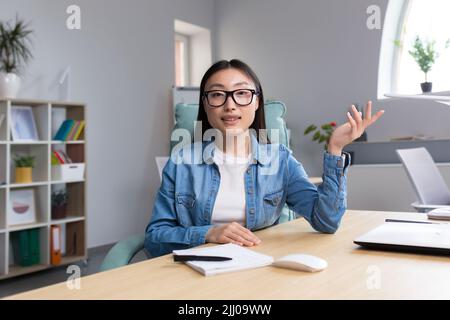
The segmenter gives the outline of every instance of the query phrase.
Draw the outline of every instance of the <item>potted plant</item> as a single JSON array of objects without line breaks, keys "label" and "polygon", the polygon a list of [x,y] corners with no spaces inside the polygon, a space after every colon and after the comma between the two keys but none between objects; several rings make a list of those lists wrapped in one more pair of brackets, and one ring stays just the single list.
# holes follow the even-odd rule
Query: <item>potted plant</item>
[{"label": "potted plant", "polygon": [[68,199],[68,195],[66,191],[64,190],[58,190],[60,191],[56,191],[52,192],[51,203],[52,201],[52,208],[51,213],[52,219],[62,219],[66,217]]},{"label": "potted plant", "polygon": [[16,155],[14,159],[15,165],[15,182],[18,183],[28,183],[32,182],[32,168],[34,167],[35,163],[35,156],[26,156],[28,155],[22,156]]},{"label": "potted plant", "polygon": [[[425,82],[421,83],[422,93],[428,93],[432,91],[432,82],[428,82],[428,73],[431,69],[439,55],[435,48],[435,41],[423,41],[418,35],[414,41],[413,49],[408,52],[414,59],[419,66],[422,71],[425,75]],[[447,44],[448,47],[448,41]]]},{"label": "potted plant", "polygon": [[336,122],[331,122],[322,125],[319,127],[313,124],[307,127],[308,128],[304,131],[304,135],[308,135],[309,133],[314,132],[312,139],[313,141],[317,141],[320,144],[324,143],[325,141],[324,148],[327,149],[327,145],[332,134],[336,126]]},{"label": "potted plant", "polygon": [[21,67],[33,56],[29,48],[31,43],[30,36],[32,32],[24,22],[16,18],[16,22],[13,26],[8,22],[0,22],[0,98],[15,98],[19,90],[21,81],[19,76]]}]

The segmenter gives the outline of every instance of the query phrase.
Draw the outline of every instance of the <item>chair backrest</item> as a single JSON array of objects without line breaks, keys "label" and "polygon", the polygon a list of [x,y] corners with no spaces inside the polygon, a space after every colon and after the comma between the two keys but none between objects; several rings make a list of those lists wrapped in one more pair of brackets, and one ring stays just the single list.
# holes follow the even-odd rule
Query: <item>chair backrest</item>
[{"label": "chair backrest", "polygon": [[[290,149],[290,133],[285,121],[284,117],[286,113],[286,107],[283,102],[275,101],[267,101],[264,106],[266,126],[270,141],[286,145]],[[180,103],[175,106],[174,114],[175,118],[175,124],[172,133],[177,129],[183,128],[188,130],[192,138],[194,134],[194,127],[198,112],[198,104],[190,104]],[[175,141],[171,141],[170,150],[172,150],[174,146],[179,144],[181,142]],[[277,129],[278,136],[275,131],[271,131],[271,129]],[[190,141],[182,141],[183,143],[190,143]]]},{"label": "chair backrest", "polygon": [[418,200],[420,204],[439,205],[446,205],[450,204],[450,192],[437,166],[426,148],[420,147],[422,148],[406,149],[402,149],[396,150],[412,184]]},{"label": "chair backrest", "polygon": [[165,166],[169,158],[170,157],[157,157],[155,158],[157,165],[160,179],[160,183],[162,180],[162,173]]}]

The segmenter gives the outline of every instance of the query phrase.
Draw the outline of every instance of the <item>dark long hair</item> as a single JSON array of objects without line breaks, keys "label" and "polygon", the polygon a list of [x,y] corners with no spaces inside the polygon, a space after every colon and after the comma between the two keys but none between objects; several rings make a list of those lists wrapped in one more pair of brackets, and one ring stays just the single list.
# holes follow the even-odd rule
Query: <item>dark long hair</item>
[{"label": "dark long hair", "polygon": [[[222,60],[215,63],[207,70],[202,79],[200,87],[199,109],[197,119],[202,125],[202,138],[207,130],[212,128],[212,127],[208,120],[203,101],[206,83],[211,76],[217,72],[225,69],[234,68],[242,71],[251,78],[255,85],[257,92],[259,92],[258,108],[255,112],[255,118],[253,122],[250,126],[250,129],[254,129],[259,143],[270,143],[266,133],[265,135],[260,134],[260,129],[266,129],[264,107],[264,100],[263,91],[259,79],[250,67],[245,63],[236,59],[229,60],[231,61]],[[261,137],[265,141],[260,141]]]}]

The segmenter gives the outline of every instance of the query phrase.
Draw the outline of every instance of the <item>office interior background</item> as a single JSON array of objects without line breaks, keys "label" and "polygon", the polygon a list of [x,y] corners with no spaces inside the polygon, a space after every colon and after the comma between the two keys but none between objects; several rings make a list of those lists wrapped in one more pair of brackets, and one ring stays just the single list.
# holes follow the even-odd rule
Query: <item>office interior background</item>
[{"label": "office interior background", "polygon": [[[422,73],[407,51],[417,31],[423,36],[437,39],[437,46],[450,36],[450,22],[441,15],[450,9],[448,1],[386,0],[134,0],[59,1],[49,0],[0,0],[0,21],[14,21],[16,15],[29,22],[33,33],[32,58],[23,71],[21,88],[17,97],[24,99],[61,100],[60,75],[70,66],[70,90],[65,92],[67,100],[86,103],[87,134],[86,157],[88,182],[86,186],[87,246],[94,255],[96,248],[108,247],[120,240],[143,232],[149,220],[160,179],[155,158],[169,155],[170,136],[173,125],[174,86],[197,87],[208,66],[217,60],[237,58],[247,62],[259,76],[267,99],[282,101],[287,109],[285,119],[290,132],[291,148],[310,176],[322,176],[322,147],[303,131],[311,124],[322,124],[334,121],[340,124],[346,121],[346,113],[352,104],[363,106],[371,99],[376,109],[385,109],[386,113],[381,120],[367,130],[367,140],[350,146],[355,161],[349,171],[348,208],[393,211],[414,211],[410,204],[415,201],[414,190],[395,152],[398,147],[423,146],[428,148],[446,181],[450,186],[450,131],[448,123],[450,106],[441,101],[391,97],[384,94],[412,95],[421,94]],[[34,277],[62,280],[66,277],[65,267],[0,281],[0,296],[52,283],[42,279],[33,285]],[[440,55],[428,77],[433,83],[433,94],[440,96],[450,95],[450,81],[447,70],[450,65],[450,50],[440,46]],[[80,28],[71,29],[66,25],[71,13],[66,10],[73,4],[80,8]],[[404,48],[393,44],[402,35]],[[91,258],[87,264],[95,264],[95,258]]]}]

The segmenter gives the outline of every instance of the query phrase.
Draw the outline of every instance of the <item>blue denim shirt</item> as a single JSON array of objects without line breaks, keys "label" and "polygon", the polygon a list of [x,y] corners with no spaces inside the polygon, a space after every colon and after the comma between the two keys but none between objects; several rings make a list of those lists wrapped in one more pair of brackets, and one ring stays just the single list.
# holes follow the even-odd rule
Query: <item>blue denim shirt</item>
[{"label": "blue denim shirt", "polygon": [[[340,157],[324,153],[323,183],[317,187],[309,181],[303,166],[295,159],[288,148],[280,144],[259,144],[252,133],[251,149],[252,153],[252,160],[244,175],[246,195],[246,206],[245,210],[246,222],[245,227],[251,230],[257,230],[277,224],[282,210],[285,204],[296,213],[297,217],[304,217],[316,231],[327,233],[335,233],[346,209],[346,174],[350,155]],[[162,173],[162,182],[156,197],[150,223],[146,227],[145,248],[154,257],[170,253],[174,250],[197,246],[205,243],[205,235],[212,226],[211,217],[220,183],[219,169],[213,161],[215,142],[198,142],[190,145],[169,159]]]}]

